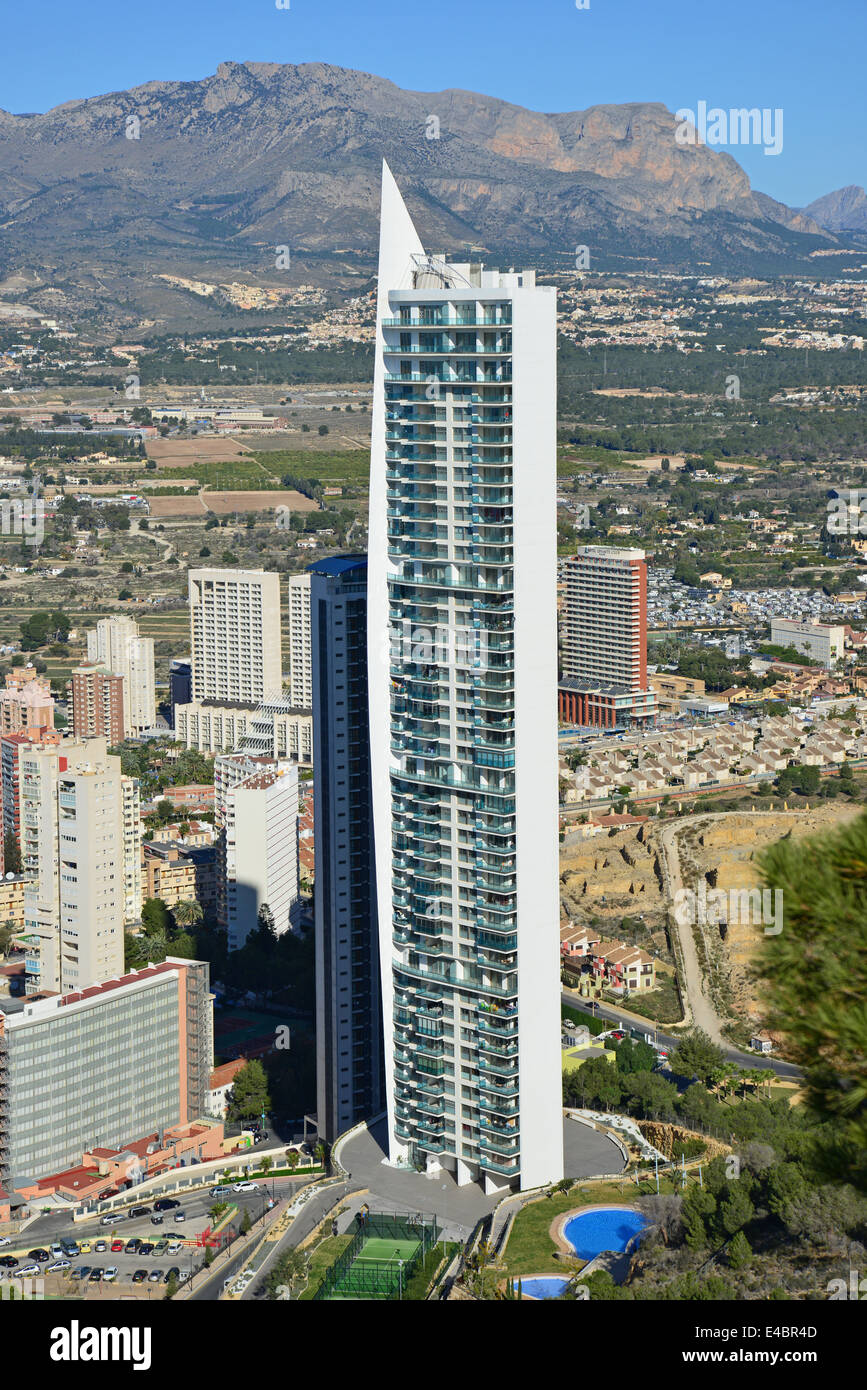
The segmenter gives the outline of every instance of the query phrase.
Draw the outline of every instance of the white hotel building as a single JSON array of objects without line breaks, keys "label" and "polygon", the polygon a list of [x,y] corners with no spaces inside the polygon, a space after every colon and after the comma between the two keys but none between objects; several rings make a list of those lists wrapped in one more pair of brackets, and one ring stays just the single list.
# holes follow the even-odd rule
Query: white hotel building
[{"label": "white hotel building", "polygon": [[368,646],[371,754],[390,1159],[452,1170],[460,1183],[482,1180],[489,1191],[510,1184],[528,1188],[561,1178],[563,1170],[559,1009],[557,819],[555,428],[555,289],[536,287],[534,272],[499,272],[427,256],[388,168],[383,179],[370,499]]}]

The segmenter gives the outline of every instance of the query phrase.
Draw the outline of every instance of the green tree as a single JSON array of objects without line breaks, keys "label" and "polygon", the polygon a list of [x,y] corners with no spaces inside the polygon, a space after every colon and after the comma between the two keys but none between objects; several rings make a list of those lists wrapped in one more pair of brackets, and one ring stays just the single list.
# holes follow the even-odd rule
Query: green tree
[{"label": "green tree", "polygon": [[717,1214],[719,1227],[727,1235],[733,1235],[749,1223],[755,1215],[755,1209],[749,1194],[742,1174],[741,1178],[731,1184],[728,1195],[721,1201]]},{"label": "green tree", "polygon": [[195,926],[203,920],[204,914],[203,908],[197,901],[189,900],[183,900],[178,902],[173,910],[174,921],[180,926]]},{"label": "green tree", "polygon": [[265,1070],[260,1060],[253,1059],[242,1068],[235,1077],[228,1103],[228,1113],[230,1119],[242,1121],[259,1117],[270,1110],[271,1104]]},{"label": "green tree", "polygon": [[141,915],[142,929],[146,935],[167,937],[172,924],[171,915],[164,901],[158,898],[149,898],[143,903]]},{"label": "green tree", "polygon": [[714,1072],[724,1064],[725,1058],[723,1050],[713,1042],[703,1030],[692,1027],[678,1042],[671,1055],[671,1066],[676,1073],[685,1076],[696,1076],[707,1085]]},{"label": "green tree", "polygon": [[707,1222],[716,1215],[716,1200],[708,1190],[697,1187],[688,1187],[684,1196],[681,1213],[685,1242],[691,1250],[701,1250],[708,1244]]},{"label": "green tree", "polygon": [[768,1025],[785,1033],[790,1056],[804,1069],[809,1102],[821,1117],[840,1121],[851,1141],[863,1151],[867,1143],[867,1009],[863,1006],[867,993],[867,814],[840,828],[806,840],[781,840],[763,853],[759,866],[768,887],[782,891],[783,929],[778,935],[763,938],[759,969],[768,1006]]},{"label": "green tree", "polygon": [[17,874],[22,873],[22,863],[19,844],[14,831],[9,830],[4,834],[3,846],[5,871]]}]

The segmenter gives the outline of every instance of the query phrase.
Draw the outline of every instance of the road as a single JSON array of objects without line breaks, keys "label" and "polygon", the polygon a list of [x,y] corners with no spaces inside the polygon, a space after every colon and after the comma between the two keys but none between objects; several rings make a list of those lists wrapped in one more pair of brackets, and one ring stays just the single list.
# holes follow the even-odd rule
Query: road
[{"label": "road", "polygon": [[[296,1247],[316,1228],[329,1210],[352,1191],[355,1185],[351,1181],[338,1184],[332,1184],[315,1194],[305,1203],[280,1240],[275,1243],[266,1260],[259,1268],[243,1295],[243,1300],[248,1301],[260,1295],[267,1277],[277,1258],[288,1249]],[[191,1301],[218,1301],[225,1282],[235,1277],[249,1252],[250,1242],[246,1242],[221,1272],[221,1276],[191,1295]]]},{"label": "road", "polygon": [[[672,913],[674,924],[672,929],[677,935],[682,960],[681,983],[686,995],[693,1024],[700,1028],[720,1047],[729,1047],[722,1033],[724,1023],[718,1014],[706,987],[707,983],[700,963],[692,924],[688,921],[681,922],[676,913]],[[672,902],[678,901],[677,895],[684,890],[677,839],[678,834],[690,825],[728,819],[728,812],[695,815],[674,821],[662,830],[660,841],[666,864]],[[750,815],[779,817],[783,815],[797,816],[802,813],[795,811],[755,811]],[[762,1065],[772,1066],[769,1059],[761,1058]],[[756,1066],[756,1058],[752,1055],[749,1065]],[[736,1053],[741,1059],[749,1054]]]},{"label": "road", "polygon": [[[614,1005],[594,1003],[593,1013],[587,1008],[587,1000],[571,991],[561,990],[561,1002],[590,1015],[607,1019],[627,1031],[631,1030],[645,1032],[651,1036],[657,1044],[670,1050],[674,1048],[679,1040],[676,1036],[667,1034],[660,1030],[650,1021]],[[796,1066],[778,1059],[740,1052],[724,1040],[720,1044],[727,1061],[740,1066],[754,1069],[759,1067],[771,1070],[782,1080],[799,1081],[803,1075]]]}]

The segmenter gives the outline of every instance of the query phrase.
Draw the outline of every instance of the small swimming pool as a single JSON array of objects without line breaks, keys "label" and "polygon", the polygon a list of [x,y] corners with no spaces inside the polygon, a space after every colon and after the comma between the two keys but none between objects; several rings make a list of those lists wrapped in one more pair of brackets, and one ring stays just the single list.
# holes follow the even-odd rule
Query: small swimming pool
[{"label": "small swimming pool", "polygon": [[563,1229],[563,1237],[571,1246],[579,1258],[589,1261],[604,1251],[625,1251],[632,1240],[639,1236],[648,1224],[647,1219],[640,1213],[629,1208],[606,1207],[576,1214],[567,1221]]},{"label": "small swimming pool", "polygon": [[522,1294],[535,1299],[555,1299],[561,1296],[568,1286],[569,1280],[558,1276],[539,1276],[514,1280],[513,1283],[516,1293],[520,1284]]}]

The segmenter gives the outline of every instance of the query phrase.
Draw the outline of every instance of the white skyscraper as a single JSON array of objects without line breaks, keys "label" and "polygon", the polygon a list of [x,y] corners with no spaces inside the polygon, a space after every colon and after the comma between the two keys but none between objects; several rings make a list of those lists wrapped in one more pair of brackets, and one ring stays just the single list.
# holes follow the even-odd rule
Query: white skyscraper
[{"label": "white skyscraper", "polygon": [[192,701],[258,703],[280,695],[282,690],[279,574],[260,570],[220,569],[195,569],[188,574],[192,651]]},{"label": "white skyscraper", "polygon": [[288,582],[289,610],[289,697],[293,708],[311,709],[312,703],[311,612],[310,608],[311,584],[309,572],[290,576]]},{"label": "white skyscraper", "polygon": [[454,1171],[459,1182],[483,1180],[488,1190],[513,1183],[528,1188],[561,1178],[563,1170],[559,996],[556,682],[555,290],[536,287],[534,272],[498,272],[427,256],[388,168],[383,179],[370,489],[368,648],[372,783],[390,1155]]},{"label": "white skyscraper", "polygon": [[140,914],[140,869],[137,884],[134,861],[142,854],[137,795],[131,780],[121,776],[120,757],[107,755],[104,737],[24,747],[19,758],[22,864],[27,878],[24,913],[28,945],[25,961],[27,993],[85,988],[124,973],[124,922],[128,913]]},{"label": "white skyscraper", "polygon": [[95,629],[87,633],[87,649],[88,661],[106,667],[113,673],[123,676],[123,704],[124,728],[126,733],[139,733],[154,726],[156,718],[154,662],[154,642],[152,638],[141,637],[135,620],[124,615],[99,620]]},{"label": "white skyscraper", "polygon": [[215,824],[218,831],[218,916],[226,923],[229,949],[239,949],[257,924],[258,913],[264,905],[270,909],[277,935],[297,926],[301,906],[298,879],[298,816],[299,802],[297,765],[287,761],[239,753],[218,756],[215,762]]}]

